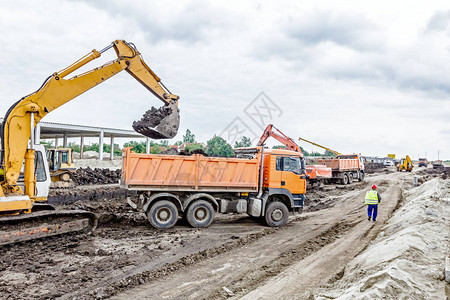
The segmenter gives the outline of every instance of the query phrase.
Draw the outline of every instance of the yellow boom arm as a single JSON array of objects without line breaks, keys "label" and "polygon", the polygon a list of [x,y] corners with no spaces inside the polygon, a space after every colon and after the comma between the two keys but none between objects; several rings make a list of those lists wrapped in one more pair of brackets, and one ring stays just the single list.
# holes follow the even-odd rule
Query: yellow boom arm
[{"label": "yellow boom arm", "polygon": [[305,139],[300,137],[299,140],[304,141],[319,147],[324,149],[337,155],[342,155],[342,154],[338,152],[323,146],[318,144]]},{"label": "yellow boom arm", "polygon": [[[120,72],[124,69],[162,101],[166,104],[176,105],[179,97],[170,93],[162,84],[156,74],[145,64],[135,46],[122,40],[116,40],[107,47],[99,51],[94,50],[66,68],[50,76],[36,92],[24,97],[14,104],[6,113],[1,134],[3,147],[2,167],[4,171],[3,192],[21,193],[20,189],[16,185],[27,149],[28,140],[33,137],[31,133],[33,128],[45,115],[88,90]],[[92,70],[68,79],[64,78],[76,70],[98,57],[110,48],[114,48],[118,58]],[[34,161],[34,152],[30,159]],[[31,151],[34,146],[32,141]]]}]

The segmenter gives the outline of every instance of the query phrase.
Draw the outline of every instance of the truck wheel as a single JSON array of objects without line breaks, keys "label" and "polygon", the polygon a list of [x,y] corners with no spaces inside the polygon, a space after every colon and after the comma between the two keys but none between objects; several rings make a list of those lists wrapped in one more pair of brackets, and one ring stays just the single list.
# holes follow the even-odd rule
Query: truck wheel
[{"label": "truck wheel", "polygon": [[359,181],[364,181],[365,174],[363,173],[365,172],[360,172],[359,177]]},{"label": "truck wheel", "polygon": [[284,225],[288,222],[288,218],[289,212],[287,208],[283,203],[279,202],[272,202],[268,204],[265,215],[265,220],[267,224],[271,227],[279,227]]},{"label": "truck wheel", "polygon": [[348,173],[348,182],[350,185],[353,181],[353,174],[352,173]]},{"label": "truck wheel", "polygon": [[341,181],[343,185],[347,185],[348,183],[348,177],[346,173],[344,173],[342,178]]},{"label": "truck wheel", "polygon": [[161,229],[165,229],[173,227],[176,223],[178,219],[178,210],[174,203],[167,200],[158,201],[149,208],[147,212],[147,217],[150,223],[154,228]]},{"label": "truck wheel", "polygon": [[196,228],[200,228],[207,227],[212,223],[214,215],[214,209],[211,203],[204,200],[197,200],[192,203],[187,210],[185,215],[186,219],[191,226]]}]

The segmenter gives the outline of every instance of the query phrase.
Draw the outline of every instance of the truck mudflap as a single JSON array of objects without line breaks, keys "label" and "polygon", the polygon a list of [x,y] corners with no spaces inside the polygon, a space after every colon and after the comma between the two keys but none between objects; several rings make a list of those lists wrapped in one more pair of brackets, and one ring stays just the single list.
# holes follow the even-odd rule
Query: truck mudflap
[{"label": "truck mudflap", "polygon": [[79,210],[57,211],[41,211],[13,216],[2,217],[0,220],[0,246],[38,239],[65,234],[74,233],[90,234],[95,230],[98,221],[96,215],[91,212]]}]

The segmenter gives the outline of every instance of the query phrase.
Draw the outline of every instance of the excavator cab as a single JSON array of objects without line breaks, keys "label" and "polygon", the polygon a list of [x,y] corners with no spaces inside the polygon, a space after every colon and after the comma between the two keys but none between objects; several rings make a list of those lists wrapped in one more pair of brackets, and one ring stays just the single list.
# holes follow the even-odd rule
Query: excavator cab
[{"label": "excavator cab", "polygon": [[70,170],[75,170],[76,168],[74,163],[73,162],[73,150],[70,148],[60,148],[56,149],[49,149],[46,151],[49,168],[52,173],[61,169]]}]

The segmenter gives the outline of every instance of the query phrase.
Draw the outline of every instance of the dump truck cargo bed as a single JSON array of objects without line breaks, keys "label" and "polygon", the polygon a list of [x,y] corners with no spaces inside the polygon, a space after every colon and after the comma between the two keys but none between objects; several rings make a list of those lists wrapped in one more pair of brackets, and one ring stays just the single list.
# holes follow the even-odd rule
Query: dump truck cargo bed
[{"label": "dump truck cargo bed", "polygon": [[358,159],[344,159],[338,158],[336,159],[318,159],[317,162],[320,165],[325,165],[330,168],[334,171],[347,171],[356,170],[360,168],[360,164]]},{"label": "dump truck cargo bed", "polygon": [[252,159],[205,157],[198,154],[190,156],[176,155],[160,155],[135,153],[131,151],[131,147],[124,150],[122,177],[121,184],[126,188],[131,190],[166,191],[177,191],[232,192],[254,192],[258,190],[259,156]]}]

